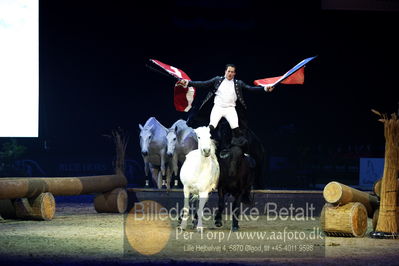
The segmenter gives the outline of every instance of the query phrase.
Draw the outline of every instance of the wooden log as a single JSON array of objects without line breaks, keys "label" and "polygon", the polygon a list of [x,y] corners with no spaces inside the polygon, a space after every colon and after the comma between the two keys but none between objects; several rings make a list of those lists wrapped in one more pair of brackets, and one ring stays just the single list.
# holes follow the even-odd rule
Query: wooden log
[{"label": "wooden log", "polygon": [[381,185],[382,178],[378,179],[373,185],[373,192],[374,192],[376,196],[380,197]]},{"label": "wooden log", "polygon": [[95,210],[99,213],[125,213],[127,208],[127,202],[128,196],[126,190],[123,188],[118,188],[106,193],[102,193],[96,196],[94,200],[94,204]]},{"label": "wooden log", "polygon": [[366,192],[361,191],[350,187],[335,181],[328,183],[325,187],[323,191],[323,195],[325,199],[328,203],[344,205],[350,202],[360,202],[366,207],[367,211],[368,217],[372,217],[375,209],[379,206],[378,198]]},{"label": "wooden log", "polygon": [[127,181],[124,175],[120,171],[118,174],[114,175],[91,176],[81,177],[65,177],[43,178],[0,178],[0,199],[32,198],[37,196],[42,193],[49,192],[57,196],[78,195],[85,194],[106,192],[118,187],[124,187],[127,185]]},{"label": "wooden log", "polygon": [[55,212],[55,200],[52,194],[47,192],[41,194],[37,197],[28,199],[27,198],[23,198],[15,200],[14,205],[17,217],[23,219],[44,220],[48,221],[53,219]]},{"label": "wooden log", "polygon": [[328,235],[335,236],[348,236],[363,237],[367,230],[367,211],[365,207],[362,203],[358,202],[351,202],[341,206],[336,206],[332,204],[326,203],[323,208],[321,214],[320,218],[322,230]]}]

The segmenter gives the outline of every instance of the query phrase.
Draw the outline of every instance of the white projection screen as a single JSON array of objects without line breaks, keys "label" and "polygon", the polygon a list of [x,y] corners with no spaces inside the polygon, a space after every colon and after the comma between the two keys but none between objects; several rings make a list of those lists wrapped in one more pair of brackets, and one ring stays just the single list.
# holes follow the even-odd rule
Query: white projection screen
[{"label": "white projection screen", "polygon": [[38,137],[39,125],[39,20],[39,0],[0,0],[0,137]]}]

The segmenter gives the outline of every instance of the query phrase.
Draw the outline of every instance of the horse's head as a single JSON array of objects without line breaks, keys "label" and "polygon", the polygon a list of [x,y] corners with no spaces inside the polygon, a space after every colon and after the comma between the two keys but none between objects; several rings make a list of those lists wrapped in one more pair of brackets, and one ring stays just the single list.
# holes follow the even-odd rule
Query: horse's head
[{"label": "horse's head", "polygon": [[222,118],[219,123],[215,130],[216,140],[217,138],[218,143],[218,147],[223,149],[224,148],[228,147],[230,145],[232,136],[231,129],[230,125],[229,124],[225,118]]},{"label": "horse's head", "polygon": [[200,127],[194,130],[197,136],[198,144],[198,148],[201,152],[202,155],[206,157],[210,156],[213,151],[214,154],[215,150],[215,149],[213,141],[212,141],[209,127]]},{"label": "horse's head", "polygon": [[140,133],[140,142],[141,152],[143,156],[147,156],[148,154],[149,149],[149,145],[151,141],[152,137],[152,133],[151,129],[152,127],[143,126],[140,124],[139,123]]},{"label": "horse's head", "polygon": [[238,146],[232,146],[229,148],[223,149],[220,153],[219,155],[221,159],[227,167],[228,169],[228,174],[231,178],[232,177],[236,176],[238,168],[239,168],[241,163],[241,159],[243,158],[243,153],[242,149]]},{"label": "horse's head", "polygon": [[172,156],[173,156],[176,146],[177,141],[176,130],[174,129],[169,129],[166,136],[167,142],[167,155],[171,157]]}]

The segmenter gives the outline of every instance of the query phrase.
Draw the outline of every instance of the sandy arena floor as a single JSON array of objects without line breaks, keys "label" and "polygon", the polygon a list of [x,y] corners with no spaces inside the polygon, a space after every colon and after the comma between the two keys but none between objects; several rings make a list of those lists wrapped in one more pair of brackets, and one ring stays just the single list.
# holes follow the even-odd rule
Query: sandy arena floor
[{"label": "sandy arena floor", "polygon": [[[367,237],[359,238],[326,237],[319,234],[319,221],[277,221],[261,215],[255,222],[249,219],[240,223],[240,233],[230,232],[230,221],[226,221],[222,228],[215,228],[212,220],[205,221],[206,229],[201,233],[191,229],[190,225],[185,232],[176,229],[177,220],[149,217],[150,213],[133,219],[131,215],[109,214],[98,214],[91,203],[63,203],[57,204],[56,217],[50,221],[0,220],[0,262],[18,265],[27,264],[54,265],[103,263],[113,265],[137,263],[178,264],[189,262],[196,264],[236,264],[262,264],[266,262],[273,265],[290,264],[343,265],[352,264],[391,265],[398,264],[399,254],[399,240],[380,240]],[[292,241],[295,231],[301,239]],[[369,232],[371,229],[371,220],[369,219]]]}]

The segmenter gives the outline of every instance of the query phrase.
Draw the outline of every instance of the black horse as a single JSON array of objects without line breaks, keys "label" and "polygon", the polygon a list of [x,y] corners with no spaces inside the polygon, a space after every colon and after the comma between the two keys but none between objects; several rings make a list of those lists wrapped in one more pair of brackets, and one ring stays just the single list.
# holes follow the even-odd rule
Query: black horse
[{"label": "black horse", "polygon": [[[263,188],[260,184],[264,184],[265,168],[264,168],[266,161],[266,152],[263,144],[260,140],[251,129],[248,128],[245,124],[241,124],[240,127],[247,141],[247,142],[243,147],[242,145],[243,152],[249,155],[249,158],[252,158],[252,164],[255,164],[254,168],[254,186],[257,186],[257,184],[262,188]],[[222,118],[219,123],[215,131],[215,139],[217,142],[217,153],[220,153],[220,151],[230,146],[232,137],[232,131],[226,119]]]},{"label": "black horse", "polygon": [[243,149],[239,146],[232,146],[221,151],[218,157],[220,169],[220,173],[218,185],[218,208],[215,217],[215,225],[218,227],[222,226],[222,214],[225,203],[225,195],[229,194],[233,196],[234,198],[233,204],[231,209],[232,211],[232,231],[236,231],[239,229],[238,220],[240,213],[240,209],[241,203],[251,204],[250,195],[251,187],[253,183],[254,176],[254,172],[251,166],[252,163],[250,158],[244,154]]},{"label": "black horse", "polygon": [[245,136],[248,141],[244,146],[233,145],[230,143],[231,139],[231,131],[228,124],[221,122],[216,130],[216,136],[218,143],[218,150],[217,152],[220,170],[219,182],[217,187],[219,196],[218,207],[215,217],[215,225],[218,227],[222,226],[222,213],[225,206],[225,196],[229,194],[234,197],[232,208],[232,231],[236,231],[239,229],[238,220],[240,213],[240,209],[241,203],[251,204],[250,194],[252,186],[256,177],[262,178],[262,167],[264,155],[264,151],[263,147],[251,130],[245,130]]}]

